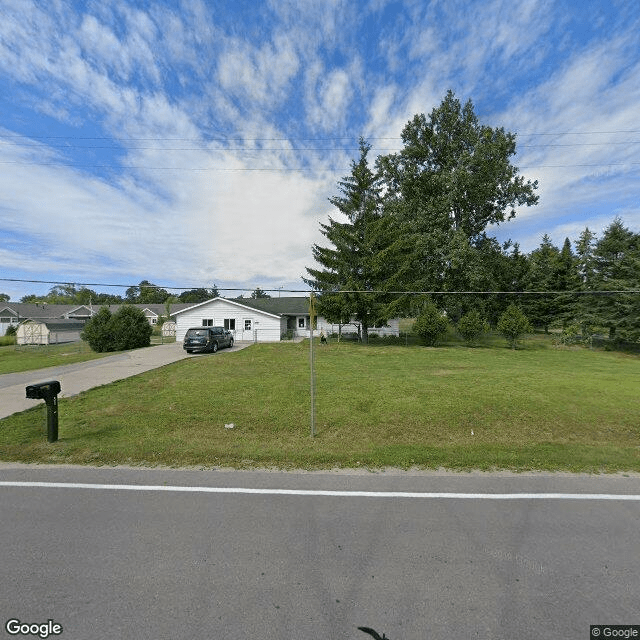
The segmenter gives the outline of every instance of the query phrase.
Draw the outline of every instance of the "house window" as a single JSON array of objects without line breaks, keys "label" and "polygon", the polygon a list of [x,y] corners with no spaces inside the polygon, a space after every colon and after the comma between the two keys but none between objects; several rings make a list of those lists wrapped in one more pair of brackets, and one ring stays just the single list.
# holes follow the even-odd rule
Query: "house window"
[{"label": "house window", "polygon": [[202,322],[202,326],[213,326],[213,319],[203,319]]},{"label": "house window", "polygon": [[306,318],[302,317],[299,317],[298,320],[298,328],[303,329],[306,327]]},{"label": "house window", "polygon": [[247,331],[251,331],[252,329],[252,320],[250,319],[245,319],[244,322],[244,330]]},{"label": "house window", "polygon": [[230,318],[232,319],[224,319],[224,326],[225,330],[234,331],[235,331],[235,318]]}]

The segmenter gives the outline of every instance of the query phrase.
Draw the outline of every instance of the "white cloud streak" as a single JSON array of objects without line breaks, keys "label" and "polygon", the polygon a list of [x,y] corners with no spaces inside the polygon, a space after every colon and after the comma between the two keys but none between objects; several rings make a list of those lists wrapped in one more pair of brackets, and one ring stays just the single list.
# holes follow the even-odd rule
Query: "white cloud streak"
[{"label": "white cloud streak", "polygon": [[[38,113],[72,132],[89,127],[119,148],[105,158],[95,149],[93,162],[115,166],[92,173],[91,163],[67,150],[56,150],[28,137],[43,131],[22,126],[26,136],[6,138],[0,145],[0,232],[7,240],[0,252],[5,268],[40,275],[58,272],[90,279],[118,277],[197,285],[224,282],[250,286],[297,282],[311,261],[311,244],[322,241],[318,225],[332,210],[326,201],[358,152],[299,151],[301,147],[340,146],[335,139],[344,135],[378,137],[398,137],[404,124],[417,112],[429,113],[451,87],[464,100],[471,96],[483,121],[523,133],[557,132],[555,138],[520,137],[518,163],[526,176],[540,180],[541,203],[499,230],[533,249],[544,231],[555,237],[590,226],[598,230],[618,212],[631,227],[640,228],[638,144],[618,145],[625,135],[559,136],[563,132],[636,130],[640,101],[640,20],[632,9],[611,33],[597,33],[583,40],[569,30],[574,18],[546,0],[530,0],[513,6],[502,2],[406,2],[399,11],[393,3],[275,2],[260,8],[250,25],[195,0],[180,8],[157,3],[144,11],[126,2],[92,3],[76,14],[69,4],[6,0],[0,9],[0,78],[14,99],[14,122],[0,124],[20,132],[19,111]],[[524,147],[544,141],[610,143],[565,147]],[[44,220],[57,221],[45,233]]]}]

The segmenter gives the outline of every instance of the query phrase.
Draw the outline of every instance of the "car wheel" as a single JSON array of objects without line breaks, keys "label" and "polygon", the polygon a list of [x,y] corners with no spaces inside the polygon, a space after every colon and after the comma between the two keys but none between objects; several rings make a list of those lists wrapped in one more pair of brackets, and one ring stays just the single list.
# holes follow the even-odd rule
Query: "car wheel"
[{"label": "car wheel", "polygon": [[218,343],[216,342],[215,341],[212,345],[212,349],[213,353],[216,353],[218,349]]},{"label": "car wheel", "polygon": [[232,338],[230,341],[229,348],[232,348],[234,344],[234,342]]},{"label": "car wheel", "polygon": [[186,352],[187,354],[191,354],[192,352],[192,350],[191,349],[187,349]]}]

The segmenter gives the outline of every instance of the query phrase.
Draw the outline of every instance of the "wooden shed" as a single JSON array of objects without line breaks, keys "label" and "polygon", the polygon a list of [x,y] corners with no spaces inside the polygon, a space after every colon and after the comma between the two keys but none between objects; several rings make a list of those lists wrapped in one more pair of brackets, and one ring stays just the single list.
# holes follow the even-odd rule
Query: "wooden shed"
[{"label": "wooden shed", "polygon": [[16,341],[18,345],[42,345],[72,342],[80,340],[80,335],[84,327],[84,322],[71,319],[58,318],[54,319],[29,319],[22,322],[18,325],[16,335]]}]

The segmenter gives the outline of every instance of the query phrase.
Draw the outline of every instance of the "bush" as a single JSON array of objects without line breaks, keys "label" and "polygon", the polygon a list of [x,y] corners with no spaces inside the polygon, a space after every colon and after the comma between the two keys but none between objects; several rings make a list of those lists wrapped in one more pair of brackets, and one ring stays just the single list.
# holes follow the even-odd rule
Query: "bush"
[{"label": "bush", "polygon": [[110,329],[110,323],[113,316],[107,307],[103,307],[96,315],[87,322],[81,336],[89,345],[94,352],[103,352],[114,351],[113,342]]},{"label": "bush", "polygon": [[143,311],[135,307],[128,305],[124,305],[120,310],[111,317],[110,328],[113,334],[115,351],[119,351],[149,346],[153,329],[146,318]]},{"label": "bush", "polygon": [[512,349],[516,348],[518,339],[527,333],[531,333],[533,330],[529,321],[520,308],[512,302],[503,313],[498,320],[497,329],[507,340]]},{"label": "bush", "polygon": [[413,325],[413,330],[427,346],[435,346],[440,338],[446,334],[448,329],[448,321],[436,307],[433,303],[428,303],[423,309]]},{"label": "bush", "polygon": [[489,326],[485,319],[481,317],[480,313],[475,309],[470,311],[459,319],[457,327],[458,331],[467,344],[472,344],[483,334],[489,332]]},{"label": "bush", "polygon": [[153,329],[149,324],[143,312],[135,307],[125,305],[112,315],[108,309],[104,307],[86,324],[82,336],[95,352],[104,352],[119,351],[149,346]]},{"label": "bush", "polygon": [[17,332],[17,325],[14,324],[10,324],[7,328],[5,334],[5,336],[16,336]]}]

